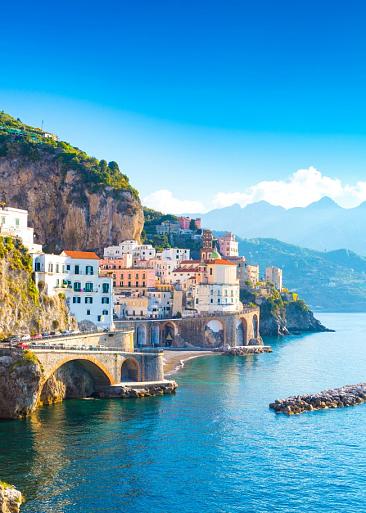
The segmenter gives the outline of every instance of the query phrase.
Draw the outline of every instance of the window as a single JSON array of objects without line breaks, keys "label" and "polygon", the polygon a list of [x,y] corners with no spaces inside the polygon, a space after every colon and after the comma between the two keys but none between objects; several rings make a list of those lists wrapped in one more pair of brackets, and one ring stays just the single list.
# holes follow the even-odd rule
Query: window
[{"label": "window", "polygon": [[15,221],[16,227],[19,227],[20,226],[20,222],[19,218],[16,218]]},{"label": "window", "polygon": [[50,263],[48,265],[48,272],[52,272],[51,273],[53,272],[53,265],[54,264]]},{"label": "window", "polygon": [[109,304],[109,297],[102,297],[102,304]]},{"label": "window", "polygon": [[74,282],[74,291],[81,291],[81,283],[79,282]]},{"label": "window", "polygon": [[93,266],[86,266],[86,275],[92,275],[94,274],[94,270]]},{"label": "window", "polygon": [[4,216],[3,218],[2,216],[1,220],[1,224],[4,225],[6,221]]},{"label": "window", "polygon": [[218,304],[220,304],[220,298],[218,298]]},{"label": "window", "polygon": [[213,301],[213,298],[211,298],[210,302],[212,305]]},{"label": "window", "polygon": [[75,265],[75,274],[80,274],[80,266],[79,265]]},{"label": "window", "polygon": [[85,304],[92,304],[93,302],[93,298],[91,297],[85,297]]},{"label": "window", "polygon": [[85,285],[85,292],[93,292],[93,283],[89,282],[86,282]]},{"label": "window", "polygon": [[74,296],[73,299],[73,303],[76,304],[77,304],[81,303],[81,297],[79,296]]},{"label": "window", "polygon": [[102,315],[106,315],[106,317],[109,313],[109,311],[107,310],[103,310],[102,313]]},{"label": "window", "polygon": [[56,273],[59,273],[59,265],[57,262],[56,267]]},{"label": "window", "polygon": [[71,268],[69,264],[66,265],[66,270],[69,271],[70,271]]},{"label": "window", "polygon": [[131,281],[128,282],[128,287],[131,287]]},{"label": "window", "polygon": [[35,271],[38,272],[40,271],[40,262],[35,262]]},{"label": "window", "polygon": [[[119,285],[121,287],[125,286],[124,285],[122,280]],[[115,284],[114,285],[115,287]]]},{"label": "window", "polygon": [[90,310],[88,309],[86,313],[88,315],[90,315]]},{"label": "window", "polygon": [[136,287],[139,287],[139,283],[140,282],[136,281]]},{"label": "window", "polygon": [[103,283],[102,286],[102,292],[104,293],[108,293],[109,291],[109,283]]},{"label": "window", "polygon": [[211,267],[210,269],[210,275],[214,274],[213,273],[213,269]]},{"label": "window", "polygon": [[101,320],[101,315],[100,316],[99,314],[97,318],[99,323]]}]

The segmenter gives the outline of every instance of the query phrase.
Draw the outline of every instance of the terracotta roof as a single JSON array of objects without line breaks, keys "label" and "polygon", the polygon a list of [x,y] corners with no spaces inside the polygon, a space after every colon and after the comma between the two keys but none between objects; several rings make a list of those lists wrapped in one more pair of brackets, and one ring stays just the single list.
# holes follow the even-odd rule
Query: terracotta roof
[{"label": "terracotta roof", "polygon": [[68,256],[75,259],[93,259],[100,260],[96,253],[94,252],[82,251],[78,251],[64,250],[63,253]]},{"label": "terracotta roof", "polygon": [[226,265],[237,266],[234,263],[224,259],[213,259],[215,260],[210,260],[206,262],[209,264]]},{"label": "terracotta roof", "polygon": [[200,263],[200,260],[183,260],[182,259],[181,264],[187,264]]}]

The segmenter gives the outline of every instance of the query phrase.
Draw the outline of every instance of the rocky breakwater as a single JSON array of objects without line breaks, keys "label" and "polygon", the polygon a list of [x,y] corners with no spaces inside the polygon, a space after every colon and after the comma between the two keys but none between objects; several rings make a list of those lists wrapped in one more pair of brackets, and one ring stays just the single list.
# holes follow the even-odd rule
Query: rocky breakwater
[{"label": "rocky breakwater", "polygon": [[226,349],[222,354],[226,355],[239,356],[244,356],[250,354],[258,354],[268,352],[272,352],[272,348],[270,346],[260,345],[253,345],[249,346],[241,346],[233,347],[229,349]]},{"label": "rocky breakwater", "polygon": [[131,387],[122,385],[109,387],[104,390],[98,392],[98,397],[103,398],[119,398],[123,399],[134,398],[139,398],[156,396],[169,395],[174,393],[179,385],[174,381],[166,381],[168,382],[142,384]]},{"label": "rocky breakwater", "polygon": [[289,415],[299,414],[304,412],[330,408],[339,408],[361,404],[366,401],[366,382],[354,385],[347,385],[339,388],[326,390],[319,393],[294,396],[283,399],[277,400],[268,406],[277,413],[282,413]]},{"label": "rocky breakwater", "polygon": [[12,486],[0,480],[0,513],[19,513],[21,505],[24,501],[22,494]]}]

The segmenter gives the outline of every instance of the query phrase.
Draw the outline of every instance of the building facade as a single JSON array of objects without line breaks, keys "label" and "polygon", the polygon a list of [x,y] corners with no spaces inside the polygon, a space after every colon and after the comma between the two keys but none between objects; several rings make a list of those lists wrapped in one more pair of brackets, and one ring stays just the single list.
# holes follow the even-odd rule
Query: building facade
[{"label": "building facade", "polygon": [[34,243],[34,229],[28,226],[28,212],[29,211],[10,207],[0,208],[0,235],[6,236],[10,236],[19,238],[30,253],[38,253],[42,252],[42,245]]},{"label": "building facade", "polygon": [[281,292],[283,287],[283,276],[282,269],[281,269],[277,267],[267,267],[265,271],[265,277],[266,281],[272,283],[275,287],[277,290]]}]

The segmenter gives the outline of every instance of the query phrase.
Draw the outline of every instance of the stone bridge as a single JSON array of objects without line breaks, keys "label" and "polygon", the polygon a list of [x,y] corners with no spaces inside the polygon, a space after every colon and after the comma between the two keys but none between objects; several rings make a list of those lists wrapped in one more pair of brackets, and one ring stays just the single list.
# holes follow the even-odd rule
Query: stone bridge
[{"label": "stone bridge", "polygon": [[158,350],[146,352],[126,352],[115,350],[107,350],[98,349],[88,350],[73,348],[64,349],[58,348],[38,348],[32,347],[31,349],[37,356],[43,368],[44,375],[43,379],[45,383],[57,370],[71,362],[77,363],[91,375],[96,385],[102,387],[110,385],[114,385],[123,382],[131,382],[160,381],[164,380],[163,361],[163,352]]},{"label": "stone bridge", "polygon": [[233,314],[200,315],[182,318],[123,321],[115,321],[116,329],[133,329],[135,347],[152,346],[187,347],[214,348],[226,345],[237,346],[261,343],[259,332],[259,308],[246,308],[242,312]]}]

